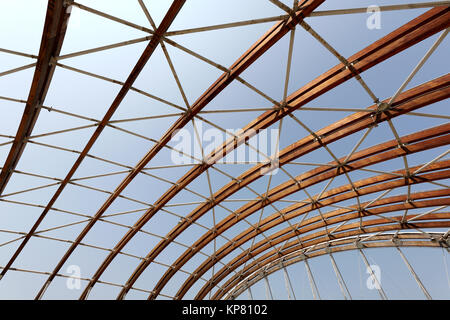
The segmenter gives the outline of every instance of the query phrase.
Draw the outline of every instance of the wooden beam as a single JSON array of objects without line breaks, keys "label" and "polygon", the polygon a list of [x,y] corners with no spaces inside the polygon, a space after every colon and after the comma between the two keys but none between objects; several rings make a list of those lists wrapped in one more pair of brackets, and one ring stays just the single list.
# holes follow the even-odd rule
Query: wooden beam
[{"label": "wooden beam", "polygon": [[[73,176],[92,147],[131,88],[133,84],[158,45],[161,38],[167,30],[184,4],[185,0],[174,0],[166,15],[147,46],[119,92],[95,131],[73,165],[55,193],[33,226],[19,246],[1,273],[2,277],[6,273],[44,219],[47,214]],[[61,266],[59,264],[53,273],[52,273],[43,288],[39,291],[38,298],[44,293],[45,289],[58,272]],[[59,5],[63,1],[54,1]],[[76,241],[82,241],[78,237]]]},{"label": "wooden beam", "polygon": [[[95,223],[125,188],[159,152],[163,147],[167,145],[176,131],[182,128],[187,124],[215,97],[221,92],[235,79],[255,61],[302,20],[306,16],[310,14],[317,7],[325,1],[323,0],[308,0],[305,9],[297,11],[295,19],[290,18],[286,21],[282,21],[277,23],[230,67],[228,72],[224,72],[198,100],[191,106],[187,112],[174,123],[158,142],[140,161],[130,173],[119,185],[111,196],[105,202],[95,215],[92,224],[87,225],[80,235],[82,239],[89,231]],[[113,251],[111,256],[108,256],[104,262],[102,267],[98,269],[92,280],[82,294],[80,299],[86,298],[89,291],[115,256],[118,251]],[[167,201],[163,202],[159,201],[152,210],[157,211],[162,208]],[[125,237],[130,240],[136,233],[130,232]],[[119,246],[126,244],[127,240],[119,242]],[[69,257],[66,254],[60,264]],[[150,218],[147,213],[146,217]]]},{"label": "wooden beam", "polygon": [[[294,264],[330,253],[342,252],[352,250],[359,250],[355,243],[359,243],[363,248],[385,248],[398,246],[405,247],[419,247],[440,248],[441,244],[436,241],[430,241],[429,237],[420,233],[399,233],[398,235],[392,234],[383,234],[376,236],[370,236],[360,235],[345,239],[337,240],[314,247],[305,255],[304,251],[300,250],[289,255],[278,259],[283,262],[275,261],[268,265],[264,266],[267,276],[281,269]],[[262,279],[262,275],[258,270],[227,292],[221,292],[222,298],[226,300],[232,296],[237,297],[257,282]],[[445,233],[431,233],[435,237],[442,237]],[[400,239],[400,244],[394,243],[393,239]]]},{"label": "wooden beam", "polygon": [[[280,199],[300,189],[344,173],[343,169],[350,171],[372,164],[399,156],[404,150],[399,148],[396,139],[356,153],[348,160],[349,166],[337,170],[329,165],[316,168],[303,175],[296,177],[296,181],[291,180],[271,190],[265,202],[260,200],[249,202],[237,212],[245,217],[267,205]],[[282,166],[299,157],[319,148],[324,145],[343,138],[348,135],[364,129],[374,124],[372,117],[366,112],[361,112],[345,118],[317,132],[317,134],[324,137],[321,141],[315,141],[314,137],[310,136],[300,140],[282,150],[279,156],[279,165]],[[394,112],[380,116],[379,121],[384,121],[433,102],[448,98],[450,94],[450,75],[415,88],[403,93]],[[262,165],[257,165],[237,178],[239,183],[231,182],[214,194],[215,203],[205,203],[197,208],[188,215],[190,221],[195,221],[208,212],[211,208],[238,191],[250,183],[263,176]],[[408,141],[412,143],[418,141],[422,138],[429,137],[428,142],[424,142],[419,148],[431,148],[437,145],[446,145],[449,139],[448,135],[450,124],[445,126],[427,130],[403,138],[405,142]],[[153,291],[161,289],[174,274],[178,268],[185,264],[196,250],[190,250],[181,255],[161,279]],[[168,234],[167,239],[174,239],[189,226],[189,222],[185,222],[186,226],[179,224]],[[211,240],[211,233],[199,238],[194,245],[195,248],[200,248],[207,244],[206,239]],[[234,214],[229,216],[217,225],[219,230],[222,223],[227,224],[237,222]],[[437,137],[435,143],[430,143],[433,137]],[[415,152],[413,148],[409,147],[409,152]],[[448,137],[440,137],[446,133]],[[302,184],[295,183],[302,180]],[[160,244],[168,242],[163,240]],[[142,265],[147,262],[143,260]],[[375,104],[372,108],[376,108]]]},{"label": "wooden beam", "polygon": [[[259,268],[258,264],[261,265],[266,265],[271,262],[282,257],[284,255],[289,254],[304,248],[325,243],[329,240],[327,236],[323,236],[310,241],[306,241],[300,246],[297,240],[292,241],[289,248],[285,252],[281,253],[275,250],[268,253],[256,261],[248,265],[240,276],[233,276],[223,285],[224,291],[218,292],[212,296],[212,299],[220,299],[222,296],[222,292],[225,293],[238,283],[241,279],[245,278]],[[336,235],[334,239],[340,239],[357,235],[389,231],[395,231],[413,228],[409,225],[393,224],[391,220],[383,218],[363,221],[362,229],[358,228],[361,223],[357,222],[344,226],[341,233]],[[431,228],[446,228],[450,227],[450,213],[431,214],[428,218],[429,221],[414,223],[414,226],[420,229]],[[384,209],[386,213],[404,208],[408,205],[404,203]],[[425,200],[417,203],[422,207],[432,207],[436,200]],[[229,271],[223,269],[223,273],[219,271],[216,275],[217,279],[223,279]],[[202,299],[207,293],[208,288],[204,288],[207,290],[201,290],[195,299]],[[400,222],[403,216],[394,216],[393,219]],[[234,270],[239,264],[234,264],[229,268],[230,272]],[[323,231],[313,235],[315,236],[324,235]],[[448,203],[450,199],[446,198]],[[314,237],[310,235],[308,238]],[[409,218],[416,216],[412,215]]]},{"label": "wooden beam", "polygon": [[52,62],[54,58],[59,55],[65,36],[67,26],[70,14],[63,1],[49,0],[48,3],[46,17],[41,42],[40,49],[32,82],[28,97],[21,121],[12,146],[0,174],[0,195],[3,193],[13,172],[19,161],[27,143],[27,139],[31,134],[37,120],[43,103],[54,74],[55,66]]},{"label": "wooden beam", "polygon": [[[407,195],[402,195],[375,201],[369,207],[362,212],[358,212],[358,207],[351,207],[352,210],[348,209],[338,209],[327,213],[322,216],[315,216],[304,221],[298,224],[296,232],[290,227],[281,230],[256,244],[252,247],[252,251],[266,250],[273,247],[277,244],[304,233],[323,228],[325,225],[329,226],[362,216],[379,215],[381,211],[375,207],[397,202],[405,202]],[[315,210],[315,205],[304,205],[295,209],[293,205],[284,210],[285,215],[281,217],[275,213],[262,221],[260,225],[260,230],[256,231],[251,227],[232,239],[232,242],[226,244],[217,250],[214,260],[210,259],[205,260],[192,274],[200,276],[212,266],[212,263],[216,263],[232,252],[239,246],[255,237],[261,232],[267,231],[285,222]],[[361,190],[361,195],[365,195],[407,185],[427,182],[442,179],[446,179],[450,177],[450,170],[446,170],[442,172],[435,172],[444,168],[449,168],[450,163],[448,160],[447,163],[433,168],[433,172],[425,174],[412,181],[407,181],[403,178],[393,179],[384,175],[368,178],[357,183]],[[351,191],[339,194],[339,191],[349,189],[349,185],[345,185],[330,191],[333,196],[324,202],[322,208],[328,205],[353,198],[355,194]],[[447,190],[436,190],[438,191],[426,192],[412,195],[413,201],[426,197],[441,197],[450,194]],[[196,279],[191,275],[180,289],[176,296],[181,298],[189,289]],[[384,180],[388,181],[374,185],[374,181]],[[414,203],[410,206],[414,209]],[[326,222],[322,222],[322,218],[326,220]],[[334,230],[333,234],[338,231]],[[252,252],[250,255],[254,256]]]}]

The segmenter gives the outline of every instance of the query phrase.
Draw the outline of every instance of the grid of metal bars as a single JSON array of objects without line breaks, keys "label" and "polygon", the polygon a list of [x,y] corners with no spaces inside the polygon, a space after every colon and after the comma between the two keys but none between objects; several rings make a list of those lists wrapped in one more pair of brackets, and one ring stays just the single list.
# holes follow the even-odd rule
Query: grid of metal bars
[{"label": "grid of metal bars", "polygon": [[[305,18],[366,12],[366,7],[337,10],[316,10],[325,0],[294,1],[292,8],[277,0],[268,0],[287,14],[277,16],[175,31],[167,31],[186,1],[174,0],[160,25],[156,26],[144,1],[137,0],[150,25],[142,26],[73,1],[49,1],[39,56],[0,48],[3,53],[31,58],[37,62],[1,72],[0,77],[35,67],[34,77],[27,101],[6,96],[1,99],[26,105],[16,136],[0,135],[10,140],[0,146],[12,145],[0,175],[0,201],[44,209],[28,233],[4,229],[0,232],[18,235],[16,239],[1,243],[0,247],[16,242],[20,244],[6,265],[1,267],[0,280],[9,270],[49,276],[35,298],[42,299],[55,277],[69,277],[59,272],[78,245],[89,247],[109,253],[92,278],[82,278],[87,284],[80,298],[85,300],[96,283],[120,287],[119,299],[123,299],[130,289],[148,293],[150,300],[159,297],[181,299],[198,280],[205,282],[195,298],[234,298],[246,290],[252,298],[251,284],[264,278],[268,298],[274,298],[267,275],[283,268],[288,297],[295,299],[289,274],[284,266],[300,260],[305,262],[313,296],[321,298],[306,260],[319,255],[328,254],[343,296],[352,299],[332,252],[357,248],[367,264],[363,248],[395,246],[426,298],[432,298],[399,246],[448,247],[448,232],[436,233],[424,231],[429,228],[446,228],[450,226],[449,213],[444,211],[450,200],[445,179],[450,178],[448,150],[426,163],[413,167],[408,162],[408,155],[448,145],[450,124],[446,124],[401,137],[391,119],[402,116],[428,117],[448,120],[450,116],[416,112],[421,108],[446,99],[450,96],[450,75],[446,75],[405,91],[406,87],[447,36],[450,24],[449,1],[380,6],[381,11],[406,10],[416,8],[432,8],[425,13],[347,59],[306,22]],[[62,68],[118,85],[121,89],[103,118],[97,119],[43,105],[55,68]],[[172,36],[238,27],[275,21],[274,26],[229,68],[223,66],[174,41]],[[60,56],[72,6],[103,18],[146,32],[148,36]],[[382,101],[362,78],[363,72],[439,32],[440,35],[392,97]],[[293,55],[293,47],[297,26],[301,27],[334,56],[339,64],[290,95],[288,91]],[[271,175],[265,190],[257,191],[250,184],[263,176],[273,165],[273,159],[247,142],[255,132],[277,124],[280,133],[287,115],[310,135],[279,151],[277,167],[291,179],[273,188]],[[62,60],[134,44],[147,41],[147,46],[125,82],[62,64]],[[241,73],[288,33],[289,39],[283,98],[277,101],[242,78]],[[224,72],[194,104],[189,102],[166,46],[172,46]],[[153,142],[153,146],[137,165],[131,166],[90,154],[91,148],[106,127]],[[162,49],[185,105],[180,106],[132,86],[158,45]],[[76,154],[77,159],[65,177],[61,178],[15,170],[22,153],[28,143]],[[51,272],[14,268],[13,264],[32,237],[69,243],[70,247]],[[374,105],[357,109],[339,108],[313,108],[304,105],[350,79],[356,79]],[[203,110],[207,104],[233,81],[238,81],[272,104],[273,108],[227,110]],[[55,203],[67,185],[108,194],[108,198],[94,215],[55,208]],[[177,112],[157,116],[112,120],[113,115],[130,90],[171,107]],[[237,177],[231,176],[215,164],[242,144],[267,158],[267,162],[258,164]],[[135,177],[142,174],[172,185],[155,203],[149,203],[121,194]],[[88,120],[91,124],[35,135],[31,132],[42,109],[74,118]],[[231,133],[204,117],[207,113],[251,112],[262,110],[263,114],[237,134]],[[92,245],[82,241],[98,220],[127,230],[125,236],[111,248]],[[171,117],[178,119],[160,139],[153,139],[120,127],[121,123]],[[139,260],[139,265],[124,285],[103,281],[100,277],[119,254]],[[95,127],[93,135],[81,151],[38,142],[38,138],[81,130]],[[296,110],[332,112],[356,112],[316,132],[294,114]],[[197,143],[201,146],[202,160],[169,146],[174,131],[192,123]],[[205,154],[197,129],[198,122],[206,123],[232,137],[211,154]],[[74,178],[75,173],[86,157],[117,166],[117,172]],[[163,149],[178,151],[194,160],[196,164],[190,165],[149,166],[153,158]],[[50,180],[48,184],[7,194],[3,193],[13,173]],[[124,248],[140,232],[161,240],[145,257],[127,253]],[[166,236],[143,230],[147,222],[162,212],[181,220]],[[168,269],[153,289],[135,288],[135,282],[150,264],[158,264]],[[44,205],[8,200],[10,196],[53,187],[57,189],[50,201]],[[374,127],[383,122],[388,124],[394,139],[363,150],[358,150]],[[84,218],[77,222],[37,231],[50,210]],[[348,155],[339,158],[327,145],[361,131],[361,136]],[[92,187],[82,181],[122,174],[126,176],[113,191]],[[85,226],[75,241],[46,236],[45,232],[67,228],[80,223]],[[324,164],[296,162],[299,157],[322,148],[334,161]],[[186,166],[189,170],[177,182],[152,174],[152,170]],[[173,242],[186,249],[171,265],[157,260],[158,256]],[[191,224],[206,230],[192,246],[176,240]],[[161,291],[178,271],[188,276],[174,297]],[[139,209],[107,214],[107,210],[119,197],[143,206]],[[365,168],[398,157],[403,160],[404,169],[388,172]],[[202,198],[205,202],[168,203],[183,190]],[[108,218],[131,213],[143,214],[133,226],[118,223]],[[189,188],[189,184],[204,174],[208,183],[205,196]],[[213,171],[231,181],[214,193],[209,174]],[[286,169],[287,164],[309,165],[315,168],[296,176]],[[231,239],[223,233],[243,221],[250,227]],[[182,267],[198,254],[206,259],[192,273]],[[350,173],[357,170],[379,174],[359,181],[352,180]],[[170,207],[196,205],[196,209],[183,216],[172,211]],[[230,199],[233,194],[244,189],[255,195],[256,199]],[[413,193],[410,187],[416,184],[427,184],[439,189]],[[329,188],[337,176],[343,176],[349,183],[333,189]],[[203,225],[198,220],[208,212],[213,218],[213,227]],[[227,209],[226,204],[233,201],[246,201],[245,205],[236,210]],[[215,208],[224,209],[230,215],[221,221],[217,221]],[[293,201],[285,198],[301,190],[307,199]],[[315,196],[307,188],[324,182],[324,188]],[[407,187],[406,194],[386,197],[393,189]],[[363,202],[360,197],[383,191],[374,200]],[[212,243],[214,251],[212,255],[201,250]],[[263,219],[265,208],[272,208],[275,213]],[[229,261],[224,257],[239,249],[239,254]],[[431,207],[428,211],[411,215],[412,210]],[[355,200],[355,205],[339,205],[344,200]],[[272,233],[271,229],[283,224],[286,228]],[[253,223],[248,218],[258,214],[257,224]],[[226,243],[218,248],[217,238],[222,238]],[[288,207],[279,210],[277,204],[289,203]],[[380,298],[387,298],[386,293],[380,289]],[[401,216],[390,215],[398,211],[404,212]],[[416,229],[415,235],[403,230]],[[316,210],[319,215],[307,217]],[[301,216],[301,220],[296,223],[293,219]]]}]

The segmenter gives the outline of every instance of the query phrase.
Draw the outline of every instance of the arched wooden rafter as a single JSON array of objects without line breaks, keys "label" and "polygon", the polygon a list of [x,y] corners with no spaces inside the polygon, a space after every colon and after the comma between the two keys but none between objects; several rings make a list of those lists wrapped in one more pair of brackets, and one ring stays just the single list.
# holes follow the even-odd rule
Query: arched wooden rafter
[{"label": "arched wooden rafter", "polygon": [[[364,233],[395,231],[413,228],[437,228],[450,227],[450,215],[446,212],[412,215],[405,214],[410,210],[450,204],[449,190],[430,190],[364,203],[364,210],[357,206],[336,210],[307,219],[295,230],[289,227],[270,235],[233,259],[211,277],[195,297],[201,300],[234,270],[243,265],[242,271],[231,277],[211,298],[218,299],[241,291],[241,281],[256,281],[259,270],[266,269],[285,257],[309,250],[311,258],[332,251],[352,250],[355,237],[364,237]],[[450,6],[442,5],[428,11],[347,59],[337,57],[342,62],[279,102],[274,101],[273,109],[264,113],[244,127],[242,132],[207,156],[202,163],[194,166],[152,205],[113,248],[88,283],[80,298],[84,300],[113,260],[154,215],[163,210],[168,202],[230,152],[243,144],[260,130],[267,128],[288,116],[293,116],[293,112],[348,80],[354,78],[364,85],[359,74],[439,32],[450,27]],[[371,147],[302,174],[270,190],[259,199],[250,201],[206,232],[170,266],[149,295],[150,300],[156,298],[168,282],[185,264],[218,236],[252,214],[302,189],[350,172],[398,157],[448,145],[450,141],[450,124],[444,124]],[[237,248],[260,234],[308,212],[354,198],[364,195],[415,184],[428,183],[450,178],[450,160],[435,161],[420,166],[383,174],[345,185],[316,195],[320,201],[310,203],[306,200],[284,208],[241,233],[205,260],[180,287],[175,298],[180,300],[198,279],[219,261]],[[303,20],[326,0],[299,0],[296,12],[272,0],[289,14],[280,20],[209,87],[199,99],[184,112],[115,189],[74,241],[51,273],[35,298],[40,299],[65,263],[91,229],[122,192],[145,167],[170,141],[174,132],[200,116],[201,110],[264,53],[299,24],[309,30]],[[375,103],[364,112],[357,112],[307,136],[281,151],[279,159],[280,167],[302,156],[355,133],[450,97],[450,73],[442,76],[381,102],[366,87]],[[45,25],[35,72],[22,120],[5,164],[0,174],[0,195],[6,186],[30,136],[49,87],[63,41],[70,11],[69,5],[83,6],[71,1],[59,1],[49,0]],[[44,206],[44,210],[0,274],[0,280],[12,265],[67,185],[124,98],[132,86],[157,46],[163,42],[176,44],[164,36],[186,0],[174,0],[160,26],[156,28],[147,14],[154,30],[141,29],[151,34],[148,45],[111,105],[89,141],[49,202]],[[255,166],[227,184],[189,214],[155,246],[141,262],[120,291],[118,298],[122,299],[149,265],[191,225],[216,206],[266,173],[272,163],[263,163]],[[436,247],[444,244],[448,234],[441,234],[439,242],[423,241],[409,241],[410,246]],[[338,223],[344,223],[331,237],[327,227]],[[413,239],[427,239],[416,235],[395,234],[398,238]],[[399,210],[406,210],[403,217],[381,216]],[[372,243],[368,240],[367,247],[388,247],[389,243]],[[342,248],[320,249],[331,244],[342,243]],[[362,220],[363,216],[377,215],[379,219]],[[389,236],[377,235],[372,240],[385,240]],[[280,249],[275,246],[284,243]]]},{"label": "arched wooden rafter", "polygon": [[[450,138],[448,134],[450,126],[442,124],[442,126],[413,134],[402,138],[403,142],[409,144],[407,149],[399,148],[396,139],[356,153],[348,160],[344,170],[350,171],[394,158],[404,154],[413,153],[448,144]],[[314,169],[298,177],[294,180],[290,180],[284,184],[271,190],[264,200],[256,200],[246,205],[236,212],[243,218],[267,205],[303,188],[344,173],[343,168],[336,169],[338,163],[331,163],[329,165]],[[328,142],[346,135],[347,133],[356,131],[355,127],[361,130],[367,125],[373,125],[373,120],[366,112],[361,115],[367,121],[343,121],[343,123],[351,123],[349,127],[332,125],[324,129],[322,142],[314,141],[314,137],[308,137],[294,144],[296,150],[290,146],[280,152],[280,166],[293,160],[297,157],[312,149],[313,150]],[[215,237],[211,232],[194,243],[195,250],[186,250],[161,279],[154,291],[161,289],[174,273],[192,257],[197,251],[205,246]],[[224,187],[215,194],[215,199],[224,199],[255,179],[255,176],[263,176],[259,167],[251,168],[251,175],[247,172],[240,176],[240,185],[231,184]],[[401,115],[402,107],[409,108],[416,108],[428,98],[424,91],[414,89],[417,99],[409,92],[405,92],[404,100],[398,100],[400,105],[395,109]],[[217,236],[224,230],[223,226],[230,227],[238,220],[235,215],[231,215],[223,221],[216,226]],[[450,93],[450,88],[447,83],[439,89],[425,85],[422,89],[426,87],[434,94],[441,95],[444,100]],[[205,204],[194,211],[188,217],[193,221],[209,211],[211,204]],[[379,121],[384,121],[387,117],[380,116]],[[350,115],[349,119],[354,120],[359,118]],[[401,101],[407,101],[407,105],[401,105]],[[205,243],[205,239],[210,240]],[[289,160],[285,161],[288,156]]]},{"label": "arched wooden rafter", "polygon": [[[354,68],[348,68],[341,63],[288,97],[287,105],[267,112],[245,127],[237,139],[232,139],[213,153],[203,164],[196,166],[184,176],[157,201],[157,205],[149,209],[115,247],[96,272],[91,283],[86,288],[80,298],[86,298],[90,290],[117,254],[131,239],[151,218],[158,210],[211,165],[249,138],[249,133],[253,134],[259,129],[265,128],[291,113],[302,105],[314,99],[349,79],[417,43],[437,32],[446,28],[450,25],[450,13],[448,8],[438,7],[427,12],[374,43],[348,59],[353,64]],[[146,257],[146,258],[138,267],[127,282],[118,298],[122,298],[139,276],[158,254],[165,248],[184,230],[190,225],[193,217],[189,217],[179,224]],[[207,212],[219,199],[214,196],[214,200],[207,203]],[[425,103],[431,103],[441,100],[435,97]],[[237,180],[233,184],[233,189],[240,185],[241,181]],[[389,117],[390,112],[382,113],[381,117]],[[157,290],[153,290],[153,297],[157,296]],[[400,96],[393,105],[402,100]],[[438,82],[447,80],[443,77]],[[389,111],[395,114],[394,109]],[[448,93],[442,98],[448,97]]]},{"label": "arched wooden rafter", "polygon": [[438,248],[443,247],[448,249],[448,244],[438,241],[446,234],[442,233],[431,233],[432,238],[419,232],[413,233],[408,233],[381,234],[376,236],[368,236],[362,235],[326,242],[320,245],[311,247],[309,251],[303,250],[296,251],[269,264],[256,271],[232,289],[224,297],[224,292],[217,293],[216,298],[232,299],[238,296],[261,279],[284,268],[302,261],[311,259],[332,253],[373,248],[406,247],[421,247]]},{"label": "arched wooden rafter", "polygon": [[[437,214],[431,214],[428,218],[417,217],[420,215],[411,215],[406,217],[409,219],[417,218],[418,222],[411,224],[401,224],[402,216],[391,217],[388,219],[376,219],[363,221],[361,229],[359,221],[344,226],[339,233],[335,235],[334,239],[338,239],[368,233],[374,233],[407,229],[445,228],[450,227],[450,222],[448,220],[450,213],[441,213]],[[306,238],[319,237],[309,241],[303,241],[300,245],[296,239],[285,246],[285,254],[290,253],[306,246],[311,246],[327,242],[328,237],[323,235],[327,233],[324,231],[320,231]],[[245,278],[245,276],[252,272],[260,266],[256,265],[266,264],[281,257],[280,251],[274,250],[266,254],[256,261],[246,266],[241,278]],[[196,299],[200,299],[204,298],[211,286],[207,285],[197,294]],[[434,206],[435,200],[430,200],[419,203],[425,207],[430,207]],[[402,204],[393,206],[392,210],[400,210],[406,207],[406,204]],[[229,288],[229,284],[236,281],[236,276],[234,276],[223,286]],[[221,277],[230,271],[235,269],[235,265],[231,265],[229,269],[221,273]],[[390,212],[388,207],[385,212],[380,209],[381,213]],[[432,221],[420,222],[420,220],[428,219]],[[392,224],[392,220],[397,220],[398,224]],[[214,294],[213,299],[221,298]],[[450,200],[447,197],[447,202]],[[226,292],[226,289],[221,292]]]}]

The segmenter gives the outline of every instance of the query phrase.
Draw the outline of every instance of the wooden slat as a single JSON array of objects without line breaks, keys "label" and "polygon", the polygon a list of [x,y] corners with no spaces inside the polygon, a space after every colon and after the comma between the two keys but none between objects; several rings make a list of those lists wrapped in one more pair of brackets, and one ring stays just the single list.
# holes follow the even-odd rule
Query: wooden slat
[{"label": "wooden slat", "polygon": [[[57,190],[31,229],[28,233],[2,271],[2,276],[6,273],[25,246],[36,230],[71,179],[94,144],[130,89],[147,62],[155,50],[159,43],[161,38],[167,30],[184,4],[185,0],[174,0],[169,10],[136,64],[125,82],[93,134]],[[54,272],[50,275],[49,279],[44,286],[39,292],[38,297],[40,297],[48,284],[55,276],[62,265],[58,265]],[[56,1],[57,4],[62,3],[62,1]],[[77,242],[82,240],[77,238]]]},{"label": "wooden slat", "polygon": [[[314,248],[305,255],[300,251],[295,252],[287,257],[283,257],[273,262],[269,265],[264,267],[264,273],[256,271],[235,287],[229,292],[224,291],[220,293],[224,299],[236,297],[243,293],[249,287],[253,285],[257,282],[262,279],[263,274],[267,276],[281,269],[300,262],[305,259],[309,259],[333,253],[359,249],[354,244],[359,240],[364,240],[365,236],[361,237],[356,236],[349,239],[345,239],[334,241],[330,247],[325,243]],[[418,233],[399,233],[398,235],[390,234],[384,234],[372,237],[360,244],[365,248],[384,248],[400,246],[403,247],[423,247],[438,248],[442,245],[436,241],[431,242],[427,235]],[[433,236],[441,236],[445,233],[433,233]],[[392,241],[394,239],[400,240],[400,243]],[[282,263],[278,261],[283,261]]]},{"label": "wooden slat", "polygon": [[[367,112],[360,112],[345,118],[317,132],[323,137],[321,142],[314,141],[314,137],[307,137],[298,141],[284,149],[280,152],[279,161],[280,166],[321,147],[322,144],[326,144],[341,139],[349,134],[362,130],[375,123]],[[396,110],[389,115],[381,115],[377,121],[383,121],[410,111],[438,100],[445,99],[450,96],[450,75],[449,75],[410,90],[406,92],[399,98]],[[236,212],[244,218],[265,206],[297,191],[302,188],[321,182],[343,173],[344,171],[335,169],[329,166],[322,166],[314,169],[296,178],[297,181],[303,181],[300,186],[291,180],[271,190],[266,201],[251,201]],[[403,149],[399,148],[396,139],[356,153],[349,159],[349,165],[345,168],[347,172],[396,157],[407,152]],[[190,221],[195,221],[208,212],[212,206],[227,198],[258,178],[262,176],[261,166],[256,166],[238,177],[240,184],[230,183],[214,194],[215,204],[206,203],[198,207],[188,215]],[[409,152],[436,147],[436,146],[448,144],[450,140],[448,134],[450,130],[449,124],[419,132],[403,138],[406,143],[412,143],[421,139],[429,139],[415,149],[409,146]],[[161,279],[156,288],[160,287],[165,282],[201,248],[205,246],[214,239],[214,235],[207,233],[194,243],[195,250],[186,250],[175,262]],[[223,226],[230,227],[239,221],[234,215],[230,215],[225,219],[217,224],[217,235],[226,230]],[[185,229],[180,223],[166,238],[173,239]],[[437,137],[435,141],[430,141],[432,137]]]}]

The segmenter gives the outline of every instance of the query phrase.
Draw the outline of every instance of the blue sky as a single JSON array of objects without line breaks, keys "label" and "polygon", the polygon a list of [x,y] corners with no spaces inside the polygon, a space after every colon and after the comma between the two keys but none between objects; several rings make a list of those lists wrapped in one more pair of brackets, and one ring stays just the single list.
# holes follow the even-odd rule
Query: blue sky
[{"label": "blue sky", "polygon": [[[120,89],[119,85],[57,67],[44,105],[93,119],[101,119]],[[381,13],[381,29],[370,30],[366,27],[367,13],[309,18],[305,20],[344,57],[349,56],[426,11],[426,8]],[[38,55],[46,10],[46,0],[0,0],[0,48]],[[168,31],[281,15],[285,13],[267,0],[225,1],[188,0]],[[81,151],[96,128],[89,128],[31,139],[41,144],[28,143],[16,170],[62,180],[75,161],[77,154],[45,147],[42,143]],[[124,171],[135,166],[155,143],[107,126],[89,153],[117,164],[86,158],[74,178]],[[174,41],[224,66],[228,67],[274,23],[270,22],[221,30],[171,36]],[[146,33],[100,17],[74,7],[61,55],[146,36]],[[272,103],[235,80],[207,106],[203,111],[252,109],[256,111],[201,114],[205,119],[227,129],[240,129],[263,112],[257,109],[272,107]],[[437,34],[367,71],[361,76],[381,100],[393,95],[417,63],[438,38]],[[301,27],[297,27],[294,43],[288,95],[337,64],[338,60]],[[145,47],[146,41],[132,45],[62,60],[62,64],[121,81],[125,80]],[[273,99],[280,101],[283,96],[289,41],[286,35],[240,76]],[[169,45],[168,50],[190,105],[222,74],[220,70]],[[394,249],[370,249],[367,254],[381,267],[388,296],[394,298],[423,298],[422,294]],[[184,101],[172,76],[163,52],[159,46],[133,86],[184,108]],[[441,249],[404,249],[433,298],[450,298]],[[33,237],[13,267],[50,272],[68,248],[68,243]],[[190,167],[146,170],[154,176],[139,174],[122,194],[145,203],[154,203],[171,185],[154,177],[177,181]],[[145,225],[145,233],[138,233],[124,249],[127,253],[144,257],[160,240],[156,235],[164,236],[178,223],[179,217],[161,211]],[[352,79],[311,102],[306,107],[367,108],[373,102],[358,83]],[[53,207],[76,213],[92,216],[107,198],[108,194],[69,184]],[[14,173],[1,199],[45,205],[56,190],[55,186],[9,196],[4,195],[54,182],[40,177]],[[117,120],[180,113],[176,108],[130,91],[111,120]],[[33,298],[46,279],[45,275],[11,271],[0,282],[0,299]],[[41,212],[41,208],[0,201],[1,229],[27,232]],[[143,26],[150,26],[137,1],[111,0],[79,0],[80,3]],[[354,298],[378,298],[377,293],[364,287],[366,276],[362,267],[362,288],[357,273],[358,259],[355,251],[335,255]],[[448,36],[406,88],[408,89],[447,73],[450,44]],[[187,248],[173,243],[157,258],[160,264],[152,263],[134,285],[150,291],[168,267]],[[42,110],[32,133],[36,135],[92,124],[91,121]],[[80,266],[83,278],[90,278],[109,252],[81,245],[60,270],[63,274],[71,264]],[[0,77],[0,96],[26,100],[35,68],[28,69]],[[323,297],[338,299],[342,298],[327,256],[311,260],[311,264]],[[98,222],[82,242],[111,249],[122,237],[128,229],[110,223]],[[158,140],[178,116],[118,123],[118,127]],[[120,254],[101,277],[103,281],[124,284],[140,260]],[[0,135],[14,136],[22,115],[24,104],[1,100]],[[314,131],[353,113],[297,110],[294,114]],[[442,118],[403,116],[392,121],[401,136],[445,123]],[[309,133],[287,116],[281,129],[280,150],[305,136]],[[395,4],[391,1],[328,0],[317,10],[323,10]],[[42,230],[81,221],[87,218],[51,210],[38,230]],[[49,299],[72,299],[80,296],[81,290],[67,290],[65,278],[57,277],[44,296]],[[127,174],[123,173],[78,182],[90,187],[113,191]],[[360,150],[395,138],[385,122],[373,130],[360,146]],[[288,268],[298,286],[297,297],[310,298],[310,288],[302,289],[308,279],[301,262]],[[32,63],[33,59],[0,52],[0,72]],[[362,135],[361,131],[328,146],[339,157],[347,155]],[[266,176],[248,185],[263,194],[269,182],[272,188],[290,178],[281,172],[271,177]],[[167,0],[145,0],[157,26],[172,2]],[[45,232],[48,237],[73,240],[85,226],[84,222],[66,228]],[[97,283],[89,298],[111,299],[115,298],[121,288]],[[428,162],[449,148],[441,147],[407,157],[411,166]],[[120,198],[104,214],[109,214],[146,208],[143,204]],[[207,230],[194,224],[176,240],[189,246]],[[238,201],[223,204],[231,210],[237,209],[256,195],[244,188],[230,198]],[[317,150],[297,160],[302,162],[325,163],[333,160],[325,150]],[[424,113],[449,116],[448,100],[419,109]],[[168,205],[200,202],[202,198],[188,191],[181,191]],[[189,185],[190,190],[209,196],[207,175],[203,174]],[[220,220],[230,213],[220,207],[198,220],[203,226],[212,227],[214,214]],[[162,291],[170,297],[187,278],[186,274],[178,273]],[[171,165],[171,150],[163,149],[147,167]],[[217,164],[228,175],[237,176],[251,166],[243,164]],[[122,225],[133,225],[143,212],[137,212],[108,218]],[[5,265],[21,241],[0,247],[0,267]],[[213,192],[218,190],[230,179],[214,170],[209,170]],[[402,158],[375,165],[372,169],[390,171],[404,168]],[[277,297],[286,298],[282,272],[271,275]],[[169,211],[181,216],[188,215],[198,204],[167,207]],[[0,136],[0,164],[5,161],[11,144],[1,145],[12,139]],[[204,256],[198,253],[183,269],[190,272],[203,262]],[[289,164],[285,169],[295,176],[313,167]],[[233,237],[249,227],[241,223],[224,235]],[[144,299],[148,293],[131,290],[126,298]],[[19,236],[0,231],[0,244]],[[370,176],[367,172],[352,172],[350,178],[357,180]],[[199,281],[185,298],[192,298],[205,282]],[[260,281],[253,292],[264,298],[264,284]],[[342,176],[331,183],[330,189],[348,182]],[[437,188],[431,185],[413,186],[413,192]],[[312,194],[320,193],[326,182],[307,190]],[[295,194],[286,198],[294,201],[303,200],[305,194]],[[209,245],[202,252],[212,255],[214,247]],[[217,248],[225,244],[225,239],[218,237]],[[273,208],[266,208],[264,217],[275,212]],[[248,220],[257,224],[259,213]],[[403,194],[406,188],[400,188],[392,194]],[[185,127],[193,134],[192,123]],[[411,1],[395,1],[399,4],[415,2]],[[278,123],[268,129],[279,129]],[[276,231],[289,225],[283,223]],[[212,127],[203,122],[204,129]],[[280,209],[287,204],[278,203]]]}]

